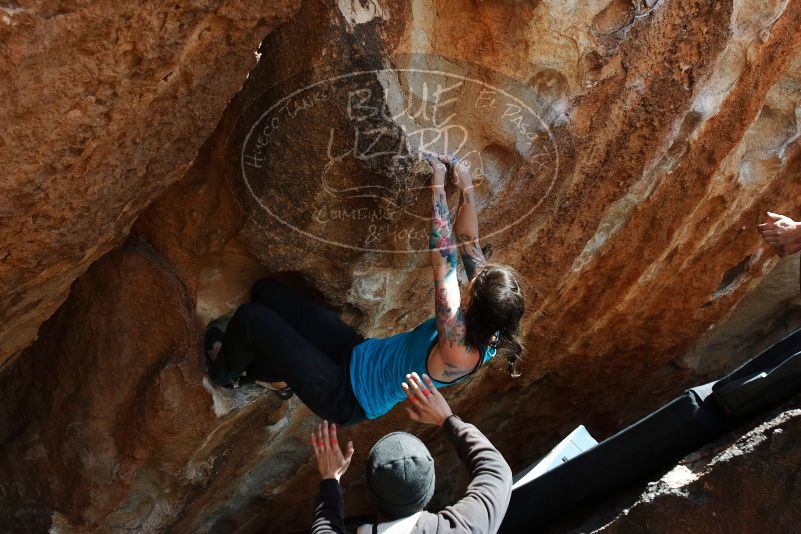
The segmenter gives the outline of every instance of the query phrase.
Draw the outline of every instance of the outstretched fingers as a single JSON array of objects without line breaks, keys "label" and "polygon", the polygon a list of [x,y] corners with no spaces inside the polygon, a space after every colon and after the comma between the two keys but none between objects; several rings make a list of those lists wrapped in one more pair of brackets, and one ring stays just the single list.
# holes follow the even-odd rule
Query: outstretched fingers
[{"label": "outstretched fingers", "polygon": [[407,380],[409,380],[409,383],[403,382],[401,386],[404,392],[411,403],[414,407],[418,401],[418,398],[410,386],[411,381],[407,376]]},{"label": "outstretched fingers", "polygon": [[410,402],[410,405],[406,407],[406,412],[411,419],[415,421],[421,421],[420,414],[421,404],[409,385],[412,382],[409,375],[406,376],[409,383],[403,382],[401,386],[403,390]]},{"label": "outstretched fingers", "polygon": [[338,440],[336,430],[336,425],[331,423],[330,432],[330,445],[332,452],[336,455],[339,460],[345,460],[343,455],[340,447],[338,444]]},{"label": "outstretched fingers", "polygon": [[418,399],[422,400],[426,400],[431,393],[421,380],[419,376],[416,372],[414,372],[407,376],[407,380],[408,378],[413,392]]},{"label": "outstretched fingers", "polygon": [[406,377],[408,382],[408,387],[414,399],[412,402],[416,402],[423,399],[422,393],[420,393],[419,387],[411,374],[407,374]]},{"label": "outstretched fingers", "polygon": [[352,441],[348,441],[345,454],[344,457],[345,462],[348,464],[350,463],[354,453],[355,449]]},{"label": "outstretched fingers", "polygon": [[323,448],[328,453],[331,449],[330,439],[329,432],[328,423],[325,419],[321,425],[321,429]]},{"label": "outstretched fingers", "polygon": [[428,388],[432,395],[441,395],[441,394],[436,387],[429,375],[425,374],[424,373],[423,378]]},{"label": "outstretched fingers", "polygon": [[415,371],[414,372],[406,375],[407,381],[402,383],[402,389],[411,403],[406,408],[407,413],[411,419],[420,422],[429,422],[428,412],[431,410],[432,405],[431,401],[436,390],[432,381],[427,375],[424,375],[427,386]]}]

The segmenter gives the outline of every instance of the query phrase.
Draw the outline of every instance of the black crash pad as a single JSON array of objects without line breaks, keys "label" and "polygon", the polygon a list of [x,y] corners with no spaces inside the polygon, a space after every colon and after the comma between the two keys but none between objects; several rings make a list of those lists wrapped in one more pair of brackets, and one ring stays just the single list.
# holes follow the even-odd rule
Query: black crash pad
[{"label": "black crash pad", "polygon": [[716,405],[706,400],[711,391],[711,384],[685,391],[663,407],[588,450],[513,491],[510,505],[499,532],[503,534],[530,533],[535,529],[588,502],[605,496],[624,485],[639,479],[645,474],[677,460],[718,435],[725,429],[724,417]]},{"label": "black crash pad", "polygon": [[676,461],[722,434],[747,417],[752,416],[801,392],[801,329],[786,337],[720,380],[687,391],[656,411],[596,446],[513,491],[509,509],[499,532],[503,534],[530,532],[589,502],[607,496],[614,491]]},{"label": "black crash pad", "polygon": [[734,421],[752,416],[787,399],[801,390],[801,329],[786,337],[714,384],[712,397],[728,418]]}]

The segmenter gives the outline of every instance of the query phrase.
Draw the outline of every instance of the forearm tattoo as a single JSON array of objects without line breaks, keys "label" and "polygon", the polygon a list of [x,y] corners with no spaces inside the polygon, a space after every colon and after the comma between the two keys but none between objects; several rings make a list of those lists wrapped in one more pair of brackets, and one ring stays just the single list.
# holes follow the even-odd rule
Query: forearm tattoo
[{"label": "forearm tattoo", "polygon": [[430,235],[429,246],[432,251],[432,261],[439,261],[441,266],[447,265],[447,270],[444,275],[435,274],[435,304],[436,318],[439,330],[444,336],[445,340],[450,346],[465,345],[465,325],[462,313],[457,278],[457,255],[456,246],[453,242],[450,216],[445,193],[441,191],[434,194],[433,205],[433,216]]},{"label": "forearm tattoo", "polygon": [[444,192],[439,192],[434,195],[433,214],[429,242],[429,248],[432,250],[437,250],[449,268],[447,273],[450,274],[451,270],[455,271],[457,264],[457,258],[456,247],[453,242],[449,210]]}]

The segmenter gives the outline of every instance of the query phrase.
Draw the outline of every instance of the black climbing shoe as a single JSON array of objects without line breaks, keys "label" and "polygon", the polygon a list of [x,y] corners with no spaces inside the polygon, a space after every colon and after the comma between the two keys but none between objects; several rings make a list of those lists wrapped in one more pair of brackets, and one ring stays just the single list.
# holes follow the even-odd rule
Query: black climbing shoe
[{"label": "black climbing shoe", "polygon": [[[213,362],[210,355],[213,349],[214,344],[218,342],[222,343],[224,339],[224,333],[218,326],[209,326],[206,331],[204,339],[204,351],[207,367],[210,370]],[[221,357],[219,351],[217,357]]]},{"label": "black climbing shoe", "polygon": [[256,380],[255,383],[264,388],[270,390],[274,394],[284,401],[290,399],[295,393],[288,387],[281,389],[274,388],[269,382],[267,382]]},{"label": "black climbing shoe", "polygon": [[213,361],[210,354],[216,341],[222,343],[224,339],[224,331],[213,322],[207,327],[204,339],[204,358],[206,366],[206,371],[210,379],[219,386],[237,388],[239,385],[239,377],[233,378],[226,369],[222,358],[221,349]]}]

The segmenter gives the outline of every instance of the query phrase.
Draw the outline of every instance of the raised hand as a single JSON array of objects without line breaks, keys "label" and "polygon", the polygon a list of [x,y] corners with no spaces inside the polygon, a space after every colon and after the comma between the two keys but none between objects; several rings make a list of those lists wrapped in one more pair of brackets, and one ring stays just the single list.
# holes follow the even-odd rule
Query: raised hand
[{"label": "raised hand", "polygon": [[484,268],[487,262],[479,242],[479,232],[475,198],[472,179],[473,174],[470,161],[464,157],[460,162],[455,156],[443,154],[435,154],[437,159],[451,168],[454,183],[462,192],[462,202],[453,228],[455,232],[458,249],[463,261],[468,279],[472,280],[477,273]]},{"label": "raised hand", "polygon": [[453,414],[446,400],[437,389],[428,375],[423,375],[425,385],[416,372],[406,375],[407,381],[401,385],[411,404],[406,409],[411,419],[424,423],[440,426]]},{"label": "raised hand", "polygon": [[444,187],[447,170],[447,166],[443,162],[439,160],[437,156],[426,152],[422,154],[424,158],[431,167],[433,172],[432,181],[432,186],[437,187]]},{"label": "raised hand", "polygon": [[454,184],[461,190],[464,191],[472,187],[472,170],[470,161],[466,159],[459,160],[454,156],[446,154],[435,154],[436,158],[441,162],[445,164],[450,168]]},{"label": "raised hand", "polygon": [[339,481],[350,465],[354,450],[352,441],[348,442],[346,451],[344,455],[338,443],[335,423],[329,426],[328,421],[323,421],[311,435],[311,441],[320,474],[322,479],[334,479]]},{"label": "raised hand", "polygon": [[[771,245],[781,255],[786,255],[797,251],[798,246],[796,242],[801,238],[801,224],[783,215],[767,212],[771,220],[766,223],[758,225],[759,230],[767,244]],[[785,252],[792,250],[794,252]]]}]

